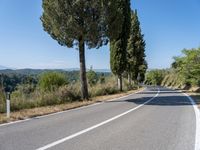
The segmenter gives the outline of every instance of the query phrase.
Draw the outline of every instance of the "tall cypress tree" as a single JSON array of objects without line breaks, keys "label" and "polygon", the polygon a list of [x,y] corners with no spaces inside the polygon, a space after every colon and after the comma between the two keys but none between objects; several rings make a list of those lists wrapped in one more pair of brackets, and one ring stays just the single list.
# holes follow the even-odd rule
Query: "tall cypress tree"
[{"label": "tall cypress tree", "polygon": [[[130,22],[131,12],[130,5],[130,0],[116,0],[116,3],[117,5],[119,7],[114,9],[118,10],[118,14],[116,14],[118,17],[120,21],[119,24],[121,25],[121,29],[118,35],[116,36],[112,36],[115,38],[111,38],[110,41],[110,63],[113,74],[117,75],[118,79],[118,86],[121,92],[122,90],[122,75],[125,70],[127,64],[126,57],[127,59],[126,52],[127,44],[129,36],[130,28],[131,23]],[[114,30],[113,32],[115,32]]]},{"label": "tall cypress tree", "polygon": [[145,60],[145,45],[144,36],[141,31],[140,24],[137,13],[137,10],[131,12],[131,25],[130,36],[128,40],[127,53],[127,70],[129,78],[129,83],[132,80],[136,81],[138,78],[138,80],[142,80],[144,79],[144,75],[146,71],[147,67],[147,64]]},{"label": "tall cypress tree", "polygon": [[85,0],[87,1],[79,0],[43,0],[43,14],[41,18],[43,25],[45,31],[62,46],[72,47],[77,46],[79,50],[80,72],[81,89],[82,93],[82,98],[88,99],[88,91],[86,75],[85,52],[85,44],[90,48],[97,48],[107,43],[108,40],[106,36],[106,27],[104,23],[102,12],[103,8],[102,7],[102,0]]}]

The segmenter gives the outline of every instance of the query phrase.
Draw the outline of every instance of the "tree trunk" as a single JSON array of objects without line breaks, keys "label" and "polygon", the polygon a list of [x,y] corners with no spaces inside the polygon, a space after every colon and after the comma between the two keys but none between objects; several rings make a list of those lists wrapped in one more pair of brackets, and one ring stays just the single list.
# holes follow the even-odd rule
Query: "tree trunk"
[{"label": "tree trunk", "polygon": [[88,95],[88,88],[87,83],[86,72],[85,57],[85,49],[84,42],[81,38],[81,40],[79,40],[79,52],[80,68],[80,73],[81,89],[82,97],[83,99],[87,99],[89,98]]},{"label": "tree trunk", "polygon": [[132,84],[131,78],[131,74],[129,73],[128,73],[128,81],[130,88]]},{"label": "tree trunk", "polygon": [[122,90],[122,76],[120,74],[118,77],[118,88],[121,92]]}]

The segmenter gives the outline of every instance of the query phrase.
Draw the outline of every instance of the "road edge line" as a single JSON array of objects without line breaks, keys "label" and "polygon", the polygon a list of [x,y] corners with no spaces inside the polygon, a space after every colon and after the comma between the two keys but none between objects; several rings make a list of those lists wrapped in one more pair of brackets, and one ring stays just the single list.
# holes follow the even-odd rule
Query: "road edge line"
[{"label": "road edge line", "polygon": [[194,109],[195,114],[196,118],[196,127],[195,142],[195,150],[200,150],[200,112],[199,108],[198,108],[196,103],[195,100],[186,93],[183,93],[190,101]]}]

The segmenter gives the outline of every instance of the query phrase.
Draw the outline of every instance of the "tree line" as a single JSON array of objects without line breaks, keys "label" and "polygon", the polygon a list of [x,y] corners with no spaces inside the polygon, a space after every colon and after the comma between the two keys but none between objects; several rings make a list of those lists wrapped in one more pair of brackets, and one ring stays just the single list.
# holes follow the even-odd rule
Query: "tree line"
[{"label": "tree line", "polygon": [[77,47],[79,52],[80,70],[81,91],[83,99],[89,99],[88,90],[88,85],[86,73],[85,52],[85,47],[92,48],[99,48],[104,45],[110,44],[110,61],[111,69],[112,73],[118,77],[118,86],[121,91],[123,89],[122,84],[122,78],[125,77],[129,78],[129,82],[135,81],[143,81],[145,72],[147,68],[147,64],[145,60],[145,45],[144,36],[141,32],[140,23],[137,15],[137,11],[131,10],[130,4],[130,0],[89,0],[85,1],[81,0],[43,0],[43,13],[41,17],[41,20],[45,31],[62,46],[73,47]]},{"label": "tree line", "polygon": [[[65,77],[68,83],[72,83],[79,82],[79,75],[80,77],[79,71],[72,71],[54,70],[38,70],[40,71],[33,69],[25,69],[21,70],[1,70],[0,73],[0,90],[5,93],[6,92],[12,92],[18,89],[16,88],[21,85],[28,85],[28,84],[32,85],[37,86],[38,83],[42,76],[46,73],[50,76],[55,73],[58,77],[60,73],[61,75]],[[88,82],[90,85],[94,85],[95,84],[99,81],[99,82],[103,83],[105,78],[111,75],[111,73],[107,72],[96,72],[92,70],[92,67],[87,73]]]}]

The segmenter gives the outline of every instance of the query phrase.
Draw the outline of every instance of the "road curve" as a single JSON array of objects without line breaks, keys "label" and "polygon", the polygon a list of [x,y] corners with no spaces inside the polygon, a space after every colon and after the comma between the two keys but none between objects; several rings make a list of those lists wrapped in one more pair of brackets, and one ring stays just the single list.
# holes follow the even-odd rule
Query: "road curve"
[{"label": "road curve", "polygon": [[125,97],[114,101],[110,101],[91,106],[64,112],[54,115],[43,117],[34,118],[28,121],[2,126],[0,126],[0,150],[42,150],[46,149],[55,150],[195,150],[195,144],[196,124],[195,113],[192,104],[186,96],[179,92],[164,88],[155,88],[149,87],[142,92]]}]

